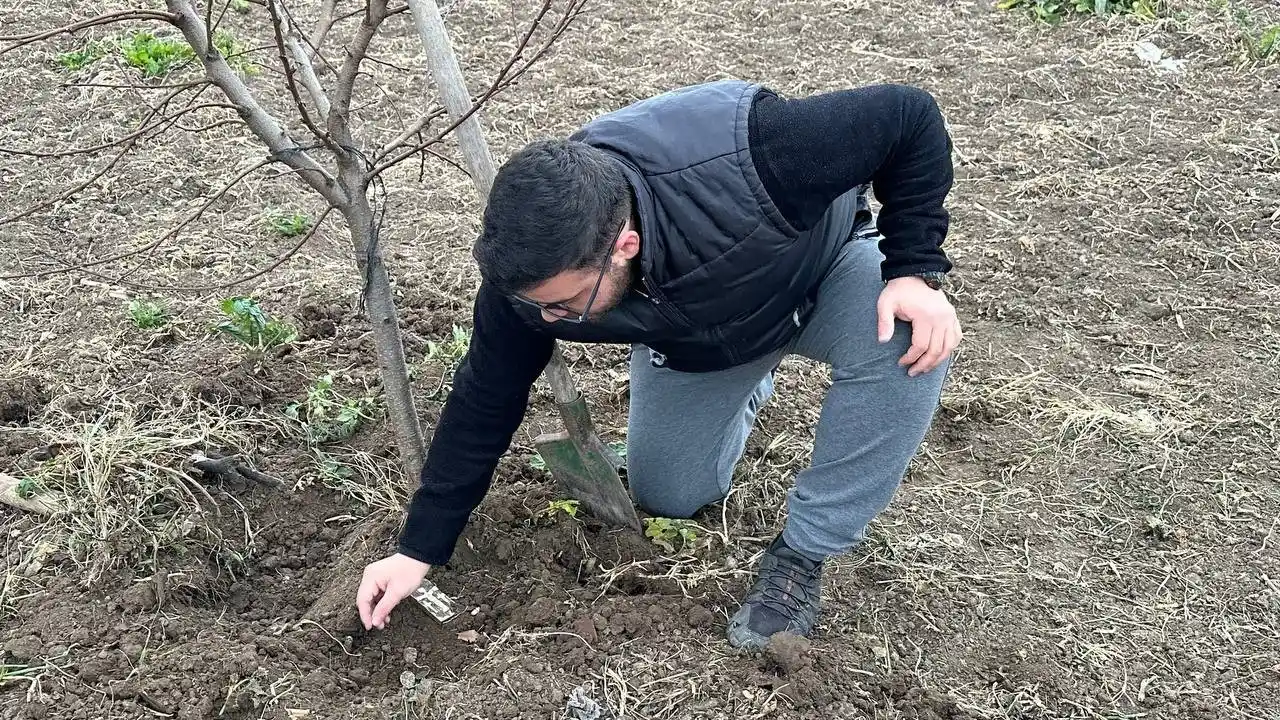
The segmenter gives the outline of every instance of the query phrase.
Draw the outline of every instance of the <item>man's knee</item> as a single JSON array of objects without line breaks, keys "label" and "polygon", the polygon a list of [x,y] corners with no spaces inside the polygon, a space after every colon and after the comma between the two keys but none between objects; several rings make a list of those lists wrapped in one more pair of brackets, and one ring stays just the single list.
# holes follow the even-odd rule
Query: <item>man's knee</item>
[{"label": "man's knee", "polygon": [[691,488],[676,488],[669,485],[662,487],[641,483],[632,485],[633,495],[640,508],[651,515],[658,517],[685,519],[693,517],[702,507],[723,497],[708,497],[706,493],[699,494],[687,491]]}]

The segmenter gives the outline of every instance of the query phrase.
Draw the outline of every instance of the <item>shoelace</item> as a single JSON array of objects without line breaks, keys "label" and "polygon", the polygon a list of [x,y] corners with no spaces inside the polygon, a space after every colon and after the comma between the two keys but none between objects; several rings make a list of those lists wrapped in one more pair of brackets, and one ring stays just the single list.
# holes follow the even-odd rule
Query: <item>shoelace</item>
[{"label": "shoelace", "polygon": [[809,571],[780,559],[765,579],[765,585],[761,592],[761,604],[773,609],[790,621],[796,621],[800,608],[808,603],[812,589],[810,585],[817,570]]}]

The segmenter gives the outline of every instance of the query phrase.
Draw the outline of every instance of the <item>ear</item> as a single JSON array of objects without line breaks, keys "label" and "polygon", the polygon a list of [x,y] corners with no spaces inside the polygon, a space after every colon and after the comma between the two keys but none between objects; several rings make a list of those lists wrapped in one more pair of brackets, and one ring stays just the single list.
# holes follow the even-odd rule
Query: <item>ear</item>
[{"label": "ear", "polygon": [[614,259],[619,262],[625,263],[637,256],[640,250],[640,235],[633,229],[628,228],[620,237],[615,247],[614,255]]}]

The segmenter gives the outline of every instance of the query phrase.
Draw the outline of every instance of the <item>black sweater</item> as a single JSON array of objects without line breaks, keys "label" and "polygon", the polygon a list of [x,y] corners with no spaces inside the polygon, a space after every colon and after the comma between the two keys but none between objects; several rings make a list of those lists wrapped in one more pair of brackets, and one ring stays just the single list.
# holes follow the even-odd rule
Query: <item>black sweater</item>
[{"label": "black sweater", "polygon": [[[868,181],[882,206],[876,225],[884,236],[882,274],[885,280],[929,270],[948,272],[952,266],[941,248],[950,220],[943,203],[952,185],[951,142],[934,99],[924,91],[900,85],[880,85],[786,100],[766,90],[758,94],[749,115],[749,146],[764,187],[788,221],[802,231],[817,221],[835,198]],[[399,543],[399,552],[433,565],[446,564],[469,517],[489,489],[494,470],[523,419],[531,387],[548,363],[554,340],[520,320],[507,300],[483,285],[475,300],[471,343],[443,409]]]}]

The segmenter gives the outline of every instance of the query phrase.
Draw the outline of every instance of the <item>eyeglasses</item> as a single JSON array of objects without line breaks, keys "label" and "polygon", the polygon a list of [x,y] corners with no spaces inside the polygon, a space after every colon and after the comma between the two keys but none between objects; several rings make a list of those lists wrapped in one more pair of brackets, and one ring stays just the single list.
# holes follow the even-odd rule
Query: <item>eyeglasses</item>
[{"label": "eyeglasses", "polygon": [[583,310],[579,312],[567,307],[562,302],[544,303],[538,302],[518,294],[514,295],[515,299],[528,305],[534,306],[547,313],[556,316],[557,320],[572,323],[581,323],[586,320],[603,281],[608,271],[614,250],[628,221],[624,218],[623,223],[605,255],[600,271],[591,293]]}]

